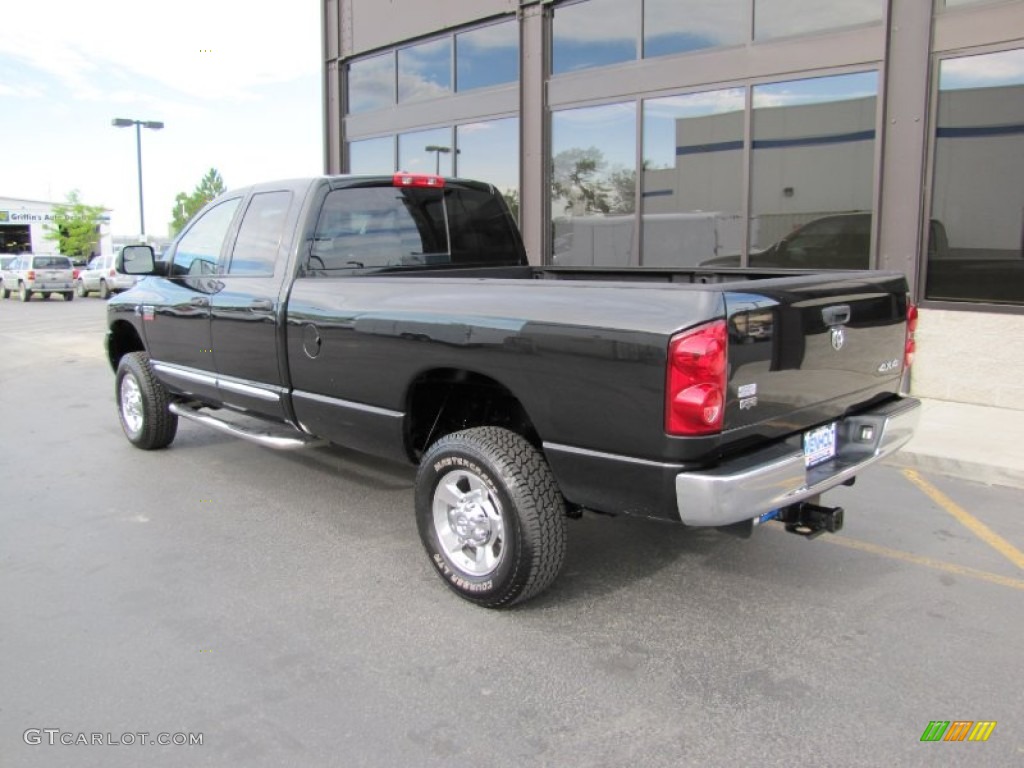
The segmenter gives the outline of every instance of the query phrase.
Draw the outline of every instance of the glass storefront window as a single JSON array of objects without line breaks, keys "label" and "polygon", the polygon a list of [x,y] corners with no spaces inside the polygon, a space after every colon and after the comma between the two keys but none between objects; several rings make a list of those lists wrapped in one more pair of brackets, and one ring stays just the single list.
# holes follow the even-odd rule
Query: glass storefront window
[{"label": "glass storefront window", "polygon": [[641,255],[643,266],[739,266],[744,234],[742,214],[745,89],[731,89],[646,100],[643,106],[643,184],[641,197],[643,232]]},{"label": "glass storefront window", "polygon": [[349,142],[349,173],[354,174],[388,174],[396,171],[394,159],[394,137],[383,137]]},{"label": "glass storefront window", "polygon": [[1002,52],[947,59],[940,63],[932,191],[931,216],[927,246],[927,275],[925,297],[936,300],[1024,304],[1024,165],[1024,48]]},{"label": "glass storefront window", "polygon": [[749,262],[751,266],[854,269],[868,268],[871,264],[871,245],[878,77],[876,71],[762,85],[753,87],[752,145],[749,238]]},{"label": "glass storefront window", "polygon": [[395,62],[393,52],[350,63],[348,70],[348,113],[358,113],[393,105],[395,101]]},{"label": "glass storefront window", "polygon": [[474,179],[492,184],[502,193],[517,220],[519,212],[519,118],[512,117],[461,125],[456,128],[456,144],[458,151],[456,161],[457,173],[460,177]]},{"label": "glass storefront window", "polygon": [[470,31],[456,35],[456,90],[462,91],[514,82],[518,80],[519,38],[518,22],[513,20]]},{"label": "glass storefront window", "polygon": [[628,266],[636,261],[633,257],[636,181],[636,106],[634,102],[556,111],[552,113],[550,190],[553,233],[553,264],[560,265]]},{"label": "glass storefront window", "polygon": [[552,75],[635,60],[637,56],[637,46],[639,38],[639,0],[588,0],[582,3],[555,6],[552,23]]},{"label": "glass storefront window", "polygon": [[804,34],[864,24],[880,22],[883,18],[886,0],[844,0],[840,2],[822,2],[818,0],[754,0],[754,38],[760,40]]},{"label": "glass storefront window", "polygon": [[452,132],[449,127],[401,134],[398,138],[399,166],[400,171],[414,173],[437,173],[444,176],[453,176],[453,157]]},{"label": "glass storefront window", "polygon": [[435,98],[449,95],[452,89],[452,41],[450,37],[401,49],[398,52],[398,94],[399,102],[409,102]]},{"label": "glass storefront window", "polygon": [[644,0],[644,57],[651,57],[745,43],[749,36],[749,0],[717,0],[713,3],[706,0]]}]

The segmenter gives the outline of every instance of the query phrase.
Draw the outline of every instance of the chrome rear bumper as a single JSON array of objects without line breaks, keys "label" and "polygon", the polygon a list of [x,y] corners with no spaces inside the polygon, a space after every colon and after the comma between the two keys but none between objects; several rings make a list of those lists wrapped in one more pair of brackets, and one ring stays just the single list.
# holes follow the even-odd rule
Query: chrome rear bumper
[{"label": "chrome rear bumper", "polygon": [[920,413],[920,401],[912,398],[903,399],[839,421],[837,425],[837,454],[835,458],[812,468],[806,468],[800,434],[787,441],[726,462],[713,469],[677,474],[675,482],[677,508],[681,521],[690,526],[723,526],[759,517],[763,514],[815,496],[849,480],[866,468],[898,450],[912,438]]}]

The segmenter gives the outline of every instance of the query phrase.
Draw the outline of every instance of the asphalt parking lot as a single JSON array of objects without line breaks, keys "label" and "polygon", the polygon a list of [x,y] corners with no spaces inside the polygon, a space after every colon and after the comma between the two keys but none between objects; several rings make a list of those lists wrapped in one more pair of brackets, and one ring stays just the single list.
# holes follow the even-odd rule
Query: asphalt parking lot
[{"label": "asphalt parking lot", "polygon": [[[184,423],[169,450],[149,453],[133,449],[122,436],[114,407],[113,377],[102,355],[103,301],[0,301],[0,765],[7,766],[630,766],[1003,766],[1024,764],[1024,697],[1021,686],[1024,591],[1024,527],[1020,491],[883,466],[825,498],[847,510],[845,531],[808,542],[771,525],[748,540],[634,519],[587,516],[570,524],[569,558],[559,581],[544,595],[512,611],[494,612],[473,607],[447,592],[422,553],[411,512],[413,470],[333,448],[280,454]],[[934,721],[996,721],[987,742],[921,742],[922,733]],[[201,734],[202,744],[151,744],[160,735],[179,741]]]}]

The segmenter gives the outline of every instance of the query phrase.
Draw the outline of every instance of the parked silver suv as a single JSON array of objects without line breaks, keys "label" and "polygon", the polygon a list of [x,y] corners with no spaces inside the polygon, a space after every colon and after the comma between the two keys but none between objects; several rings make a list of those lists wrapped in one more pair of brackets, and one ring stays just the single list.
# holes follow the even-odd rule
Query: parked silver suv
[{"label": "parked silver suv", "polygon": [[4,298],[8,298],[12,292],[17,292],[21,301],[28,302],[34,293],[41,293],[46,300],[54,293],[61,293],[67,302],[74,299],[74,269],[69,258],[57,255],[25,254],[18,257],[3,274],[3,281],[0,293]]},{"label": "parked silver suv", "polygon": [[85,297],[91,292],[98,292],[101,299],[107,299],[112,293],[124,291],[134,286],[137,281],[137,277],[117,271],[115,262],[116,254],[108,254],[95,257],[88,264],[79,274],[75,287],[78,296]]}]

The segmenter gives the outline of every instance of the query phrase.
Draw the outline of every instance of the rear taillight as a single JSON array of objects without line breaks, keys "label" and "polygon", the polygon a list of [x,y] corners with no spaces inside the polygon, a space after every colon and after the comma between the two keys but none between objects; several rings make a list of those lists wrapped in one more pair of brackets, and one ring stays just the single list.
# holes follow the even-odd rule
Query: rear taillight
[{"label": "rear taillight", "polygon": [[666,386],[665,429],[668,434],[682,436],[711,434],[721,431],[724,417],[726,388],[728,339],[726,321],[720,320],[676,335],[669,341]]},{"label": "rear taillight", "polygon": [[29,270],[26,276],[27,280],[32,281],[36,280],[36,275],[34,271],[35,270]]},{"label": "rear taillight", "polygon": [[72,272],[73,272],[73,279],[78,279],[80,272],[79,268],[74,268]]},{"label": "rear taillight", "polygon": [[906,333],[904,363],[904,370],[909,369],[913,363],[916,351],[916,345],[915,336],[918,323],[918,308],[908,298],[908,302],[906,322]]},{"label": "rear taillight", "polygon": [[117,273],[115,268],[111,268],[109,271],[109,277],[113,278],[116,277]]},{"label": "rear taillight", "polygon": [[396,173],[393,178],[393,186],[398,187],[416,187],[443,188],[445,184],[444,178],[437,175],[426,174]]}]

